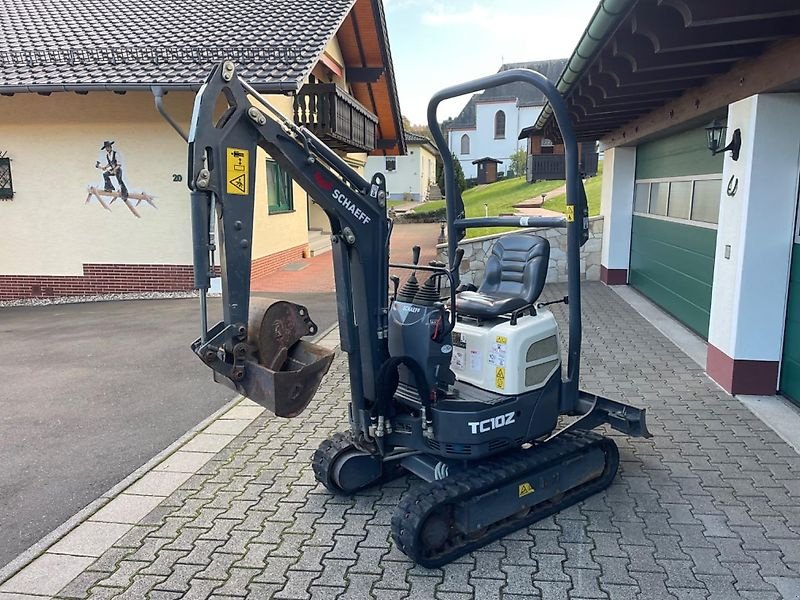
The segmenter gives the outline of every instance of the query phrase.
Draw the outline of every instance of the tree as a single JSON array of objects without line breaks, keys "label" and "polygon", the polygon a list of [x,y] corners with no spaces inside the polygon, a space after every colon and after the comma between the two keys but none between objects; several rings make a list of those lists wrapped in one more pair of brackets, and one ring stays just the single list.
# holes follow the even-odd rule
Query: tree
[{"label": "tree", "polygon": [[427,124],[412,124],[408,118],[402,115],[402,124],[405,131],[413,133],[427,138],[432,140],[433,137]]},{"label": "tree", "polygon": [[524,175],[527,167],[527,152],[523,149],[519,149],[510,156],[511,162],[508,171],[508,177],[516,177]]},{"label": "tree", "polygon": [[[454,167],[455,180],[460,192],[462,193],[467,189],[466,181],[463,170],[459,161],[454,154],[451,154]],[[437,184],[445,197],[447,194],[444,182],[444,176],[443,163],[437,160],[436,178]]]}]

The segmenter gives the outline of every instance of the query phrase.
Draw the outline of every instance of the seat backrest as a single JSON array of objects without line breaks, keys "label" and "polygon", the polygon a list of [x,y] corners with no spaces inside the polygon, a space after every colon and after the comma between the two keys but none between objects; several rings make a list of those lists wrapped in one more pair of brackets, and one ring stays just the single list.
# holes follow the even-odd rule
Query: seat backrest
[{"label": "seat backrest", "polygon": [[497,239],[485,268],[485,277],[478,291],[490,295],[497,294],[517,296],[524,299],[527,304],[533,304],[542,292],[545,282],[548,268],[550,248],[548,240],[540,236],[524,234],[510,234]]}]

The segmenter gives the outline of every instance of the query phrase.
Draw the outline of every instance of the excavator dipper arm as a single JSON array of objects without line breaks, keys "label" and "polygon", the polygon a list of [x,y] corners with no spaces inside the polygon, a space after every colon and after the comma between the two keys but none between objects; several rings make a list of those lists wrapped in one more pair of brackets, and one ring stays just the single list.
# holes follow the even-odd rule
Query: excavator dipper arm
[{"label": "excavator dipper arm", "polygon": [[[348,353],[353,399],[353,426],[356,433],[367,430],[369,405],[375,400],[375,373],[388,356],[386,337],[388,301],[388,243],[391,225],[386,215],[385,179],[378,173],[368,182],[310,132],[286,120],[264,97],[236,76],[233,63],[225,62],[215,68],[196,96],[189,136],[189,184],[191,191],[195,286],[204,298],[212,275],[213,232],[212,219],[216,219],[222,276],[223,320],[208,329],[204,299],[202,336],[191,346],[201,359],[231,386],[280,416],[295,416],[307,405],[331,362],[331,353],[306,342],[296,342],[300,335],[316,331],[302,306],[287,317],[264,323],[264,315],[254,314],[250,291],[254,212],[257,185],[266,186],[255,177],[261,160],[266,159],[257,149],[262,148],[327,214],[331,226],[338,315],[342,349]],[[268,334],[272,328],[274,338],[282,338],[287,361],[277,367],[281,353],[268,350],[258,333]],[[219,106],[228,106],[219,118]]]}]

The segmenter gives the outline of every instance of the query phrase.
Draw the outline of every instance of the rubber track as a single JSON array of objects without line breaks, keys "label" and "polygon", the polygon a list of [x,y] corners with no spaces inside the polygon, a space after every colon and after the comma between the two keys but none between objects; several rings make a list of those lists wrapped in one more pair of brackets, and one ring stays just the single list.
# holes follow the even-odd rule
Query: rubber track
[{"label": "rubber track", "polygon": [[312,468],[316,479],[326,487],[331,492],[342,495],[348,495],[352,494],[341,489],[331,478],[333,463],[344,453],[355,448],[350,431],[344,432],[337,432],[330,438],[323,441],[313,455],[312,462]]},{"label": "rubber track", "polygon": [[[618,449],[612,440],[591,432],[567,432],[546,443],[527,450],[520,449],[493,459],[482,461],[474,467],[430,483],[424,483],[404,496],[397,507],[391,521],[393,539],[396,545],[419,565],[429,568],[439,567],[506,535],[565,508],[607,487],[615,476],[619,462]],[[568,456],[587,452],[596,447],[602,448],[606,456],[605,469],[599,477],[567,492],[555,502],[546,500],[522,518],[508,517],[488,527],[484,534],[474,540],[462,535],[452,540],[453,545],[435,556],[427,555],[419,540],[419,534],[429,515],[444,505],[456,505],[460,502],[559,463]]]}]

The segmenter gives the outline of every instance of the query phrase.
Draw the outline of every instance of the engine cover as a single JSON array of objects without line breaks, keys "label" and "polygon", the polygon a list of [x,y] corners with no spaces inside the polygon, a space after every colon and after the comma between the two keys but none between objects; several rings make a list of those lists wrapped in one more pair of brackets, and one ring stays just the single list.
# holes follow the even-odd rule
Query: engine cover
[{"label": "engine cover", "polygon": [[451,367],[458,381],[466,382],[482,389],[504,395],[515,395],[542,388],[555,371],[560,368],[561,361],[557,322],[550,311],[543,309],[536,314],[518,318],[516,325],[512,325],[509,318],[478,324],[459,321],[452,334],[453,353]]}]

